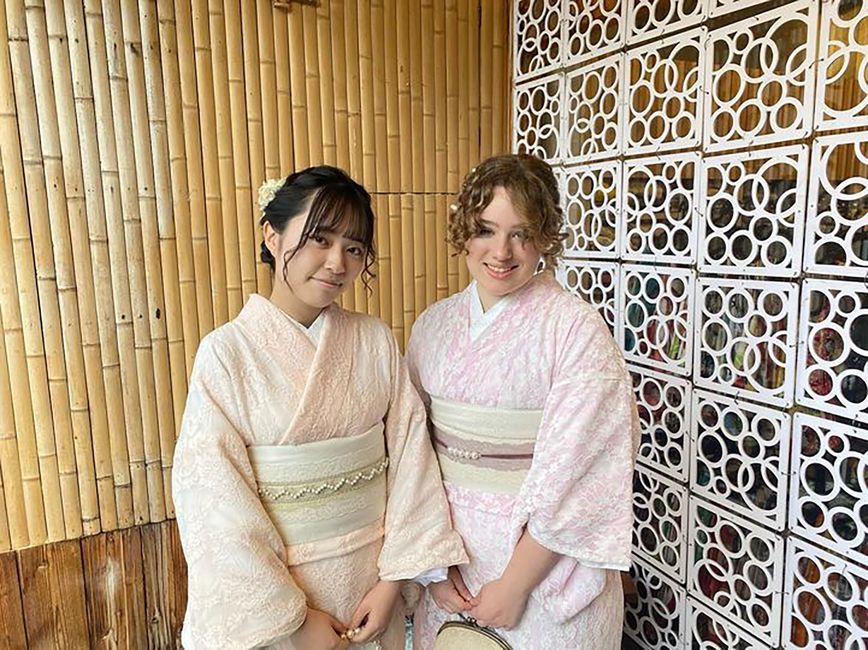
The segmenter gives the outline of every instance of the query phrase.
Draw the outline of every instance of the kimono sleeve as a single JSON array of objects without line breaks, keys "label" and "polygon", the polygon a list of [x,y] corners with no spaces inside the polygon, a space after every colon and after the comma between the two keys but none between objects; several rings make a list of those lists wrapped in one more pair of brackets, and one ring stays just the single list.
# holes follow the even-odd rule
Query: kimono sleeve
[{"label": "kimono sleeve", "polygon": [[391,357],[392,379],[390,402],[385,425],[386,442],[390,460],[387,481],[387,500],[384,543],[379,559],[380,578],[386,580],[412,579],[428,571],[469,562],[460,537],[452,528],[448,504],[442,484],[439,468],[428,434],[426,411],[410,380],[406,365],[391,334],[387,333]]},{"label": "kimono sleeve", "polygon": [[639,427],[632,385],[621,355],[601,317],[595,312],[582,315],[573,322],[564,338],[560,340],[551,389],[545,401],[531,469],[518,497],[514,514],[516,526],[526,526],[536,541],[553,551],[574,559],[585,567],[624,570],[629,569],[632,519],[632,477]]},{"label": "kimono sleeve", "polygon": [[184,648],[248,648],[268,643],[293,632],[303,623],[307,610],[305,596],[292,580],[285,561],[285,549],[278,533],[260,503],[244,440],[235,425],[233,389],[229,373],[218,357],[212,339],[206,338],[200,347],[193,369],[188,397],[174,459],[173,496],[181,541],[188,568],[188,604],[182,634]]}]

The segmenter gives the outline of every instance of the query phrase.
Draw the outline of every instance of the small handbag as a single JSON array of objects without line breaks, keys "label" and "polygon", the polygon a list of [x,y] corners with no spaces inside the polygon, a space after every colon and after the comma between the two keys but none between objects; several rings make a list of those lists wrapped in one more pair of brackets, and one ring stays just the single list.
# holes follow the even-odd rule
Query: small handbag
[{"label": "small handbag", "polygon": [[461,620],[446,621],[440,628],[437,633],[434,645],[434,650],[512,650],[512,646],[490,628],[479,626],[474,619],[461,615]]}]

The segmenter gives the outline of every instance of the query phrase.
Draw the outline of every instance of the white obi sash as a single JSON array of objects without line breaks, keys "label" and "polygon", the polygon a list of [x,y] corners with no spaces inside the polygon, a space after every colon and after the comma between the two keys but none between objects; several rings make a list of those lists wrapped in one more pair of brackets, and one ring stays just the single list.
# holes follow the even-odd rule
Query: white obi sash
[{"label": "white obi sash", "polygon": [[291,565],[347,553],[382,536],[386,502],[386,470],[388,465],[381,422],[366,432],[354,437],[325,440],[300,445],[250,446],[248,450],[260,500],[286,545]]},{"label": "white obi sash", "polygon": [[532,462],[534,445],[542,417],[542,410],[509,409],[474,405],[431,397],[430,416],[434,430],[434,444],[444,481],[463,487],[489,492],[514,495],[518,493]]}]

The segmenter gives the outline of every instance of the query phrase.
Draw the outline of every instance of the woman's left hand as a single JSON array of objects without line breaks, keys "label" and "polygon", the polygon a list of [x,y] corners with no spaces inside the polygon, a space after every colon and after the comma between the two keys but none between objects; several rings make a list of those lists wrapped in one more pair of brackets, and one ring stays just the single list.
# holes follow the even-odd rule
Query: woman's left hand
[{"label": "woman's left hand", "polygon": [[492,581],[484,585],[477,596],[478,604],[468,612],[481,626],[505,629],[512,629],[519,624],[526,608],[528,594],[525,590],[503,578]]},{"label": "woman's left hand", "polygon": [[395,606],[400,595],[401,581],[385,581],[381,580],[363,597],[352,616],[346,636],[352,643],[363,643],[378,638],[387,628],[392,619]]}]

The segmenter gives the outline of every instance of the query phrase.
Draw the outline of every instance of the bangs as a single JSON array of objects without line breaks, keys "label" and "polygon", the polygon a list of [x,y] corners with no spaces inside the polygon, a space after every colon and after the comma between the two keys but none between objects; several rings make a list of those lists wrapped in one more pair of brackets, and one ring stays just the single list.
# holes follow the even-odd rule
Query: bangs
[{"label": "bangs", "polygon": [[374,223],[374,216],[368,199],[350,186],[343,184],[323,186],[315,196],[311,204],[302,237],[303,242],[316,232],[331,232],[362,243],[369,251],[373,251]]}]

